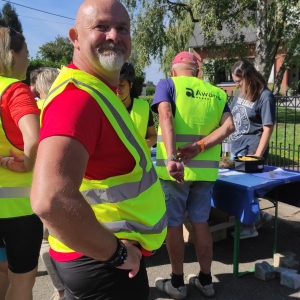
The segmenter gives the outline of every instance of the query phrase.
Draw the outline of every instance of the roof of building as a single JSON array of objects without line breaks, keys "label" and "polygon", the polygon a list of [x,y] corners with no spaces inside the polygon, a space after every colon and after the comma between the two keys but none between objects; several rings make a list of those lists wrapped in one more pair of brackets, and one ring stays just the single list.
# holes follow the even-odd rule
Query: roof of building
[{"label": "roof of building", "polygon": [[[190,40],[189,43],[189,47],[192,48],[196,48],[206,46],[206,43],[205,38],[201,31],[201,29],[199,23],[196,23],[194,28],[193,35]],[[241,34],[245,36],[245,38],[244,42],[247,43],[251,43],[255,42],[256,38],[256,32],[255,28],[247,27],[243,27],[241,28],[237,28],[234,32],[234,34]],[[221,37],[227,39],[232,35],[228,29],[224,26],[223,27],[221,31],[220,30],[218,35],[216,35],[216,45],[220,45],[224,43],[223,42],[219,37],[219,36],[223,36]]]}]

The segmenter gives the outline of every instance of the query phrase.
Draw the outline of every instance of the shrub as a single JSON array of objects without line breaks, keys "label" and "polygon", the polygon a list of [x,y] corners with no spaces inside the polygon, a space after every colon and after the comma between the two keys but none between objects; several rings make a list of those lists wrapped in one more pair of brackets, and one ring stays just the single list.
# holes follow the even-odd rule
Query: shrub
[{"label": "shrub", "polygon": [[155,88],[151,87],[146,87],[146,96],[150,96],[154,95],[155,91]]},{"label": "shrub", "polygon": [[139,100],[140,99],[147,101],[151,107],[152,101],[153,103],[154,96],[153,95],[151,96],[139,96]]}]

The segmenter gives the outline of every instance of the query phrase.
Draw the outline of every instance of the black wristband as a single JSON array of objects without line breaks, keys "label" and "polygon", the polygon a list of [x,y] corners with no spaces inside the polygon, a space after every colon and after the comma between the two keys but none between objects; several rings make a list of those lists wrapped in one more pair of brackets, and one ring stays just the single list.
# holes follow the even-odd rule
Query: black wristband
[{"label": "black wristband", "polygon": [[117,247],[116,251],[113,255],[109,260],[102,262],[113,267],[118,267],[124,264],[127,258],[127,250],[124,244],[121,240],[117,238]]}]

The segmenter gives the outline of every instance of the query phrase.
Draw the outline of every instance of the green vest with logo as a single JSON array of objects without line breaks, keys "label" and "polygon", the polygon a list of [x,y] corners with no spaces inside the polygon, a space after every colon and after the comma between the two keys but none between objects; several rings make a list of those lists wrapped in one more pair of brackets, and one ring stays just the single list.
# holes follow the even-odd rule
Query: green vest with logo
[{"label": "green vest with logo", "polygon": [[[33,213],[30,202],[30,191],[32,183],[32,172],[28,172],[20,173],[16,172],[0,167],[0,219],[5,218],[11,218],[32,215]],[[5,157],[10,156],[9,150],[12,149],[17,153],[24,153],[19,149],[18,149],[7,139],[5,131],[3,125],[2,121],[2,117],[0,115],[0,156]],[[0,103],[3,94],[8,87],[19,80],[0,76]]]},{"label": "green vest with logo", "polygon": [[[80,191],[85,199],[91,206],[98,221],[112,231],[118,238],[138,241],[143,248],[147,250],[153,250],[159,248],[165,239],[167,222],[164,194],[150,157],[148,151],[145,141],[141,139],[125,107],[116,95],[102,82],[97,78],[85,72],[68,68],[63,68],[52,86],[44,105],[44,109],[59,94],[63,92],[67,85],[70,83],[74,84],[77,88],[85,91],[91,95],[97,102],[117,133],[119,137],[134,158],[136,162],[134,169],[128,174],[120,175],[101,180],[91,180],[84,178],[80,187]],[[59,252],[72,252],[74,251],[53,236],[49,235],[49,242],[52,249]],[[70,98],[70,105],[73,105]]]},{"label": "green vest with logo", "polygon": [[135,98],[133,102],[133,106],[131,112],[130,111],[130,116],[132,120],[136,126],[142,138],[144,139],[146,138],[147,128],[148,128],[149,112],[150,107],[147,101]]},{"label": "green vest with logo", "polygon": [[[191,143],[198,141],[208,135],[219,127],[220,122],[227,99],[226,93],[222,90],[206,82],[195,77],[181,76],[172,78],[175,87],[176,95],[176,107],[174,119],[174,124],[176,136],[176,148]],[[220,157],[221,145],[217,145],[200,153],[187,164],[184,169],[184,180],[189,181],[215,181],[217,177]],[[166,180],[175,180],[168,173],[166,165],[167,153],[162,138],[162,133],[160,125],[158,130],[157,153],[156,168],[159,178]]]}]

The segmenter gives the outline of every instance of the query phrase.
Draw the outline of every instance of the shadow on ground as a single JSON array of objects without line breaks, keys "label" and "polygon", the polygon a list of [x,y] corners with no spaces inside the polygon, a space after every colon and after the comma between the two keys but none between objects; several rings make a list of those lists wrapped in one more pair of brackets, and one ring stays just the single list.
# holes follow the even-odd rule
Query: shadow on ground
[{"label": "shadow on ground", "polygon": [[[232,300],[245,300],[262,299],[266,300],[293,299],[300,299],[300,291],[291,289],[281,285],[279,278],[266,282],[260,280],[254,277],[253,273],[248,274],[238,279],[234,279],[232,274],[233,252],[233,240],[228,232],[228,239],[214,243],[214,261],[212,267],[213,280],[217,296],[213,299]],[[255,238],[243,240],[240,241],[240,271],[245,271],[253,267],[256,262],[267,261],[272,264],[273,260],[274,225],[274,220],[259,230],[259,236]],[[166,299],[171,299],[155,289],[154,284],[155,277],[169,277],[171,270],[166,247],[164,244],[155,255],[147,259],[146,262],[148,269],[150,288],[150,296],[149,300]],[[300,257],[300,230],[292,225],[279,220],[278,243],[278,252],[287,251],[291,251],[295,253]],[[199,270],[193,245],[186,243],[185,248],[185,281],[186,283],[188,274],[192,273],[196,274]],[[192,287],[188,286],[188,295],[187,299],[205,299],[199,292]]]}]

